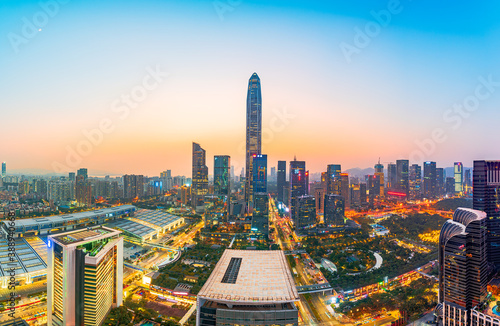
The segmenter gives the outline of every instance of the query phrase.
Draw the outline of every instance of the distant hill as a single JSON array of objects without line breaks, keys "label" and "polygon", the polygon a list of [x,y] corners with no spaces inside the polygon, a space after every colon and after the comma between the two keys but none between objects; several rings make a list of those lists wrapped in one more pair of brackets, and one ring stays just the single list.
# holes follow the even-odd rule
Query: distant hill
[{"label": "distant hill", "polygon": [[359,168],[351,168],[353,169],[348,169],[344,171],[348,173],[350,177],[364,178],[365,174],[366,175],[374,174],[375,171],[374,168],[367,168],[363,169]]}]

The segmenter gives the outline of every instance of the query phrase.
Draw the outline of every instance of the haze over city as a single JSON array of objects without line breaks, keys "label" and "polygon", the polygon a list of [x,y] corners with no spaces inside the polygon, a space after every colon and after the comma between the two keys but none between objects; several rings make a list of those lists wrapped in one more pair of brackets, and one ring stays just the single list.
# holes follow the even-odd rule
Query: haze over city
[{"label": "haze over city", "polygon": [[[246,86],[251,73],[257,72],[262,79],[263,150],[272,166],[280,159],[290,160],[294,157],[307,161],[310,172],[323,172],[330,161],[341,162],[343,169],[373,167],[380,156],[383,163],[406,157],[419,163],[429,159],[448,167],[458,160],[471,167],[473,159],[495,157],[497,151],[487,140],[495,137],[496,121],[500,118],[498,84],[500,70],[494,59],[499,53],[499,23],[496,15],[497,3],[476,4],[453,2],[453,6],[424,1],[338,3],[281,1],[271,4],[261,1],[222,2],[170,1],[68,2],[60,6],[47,21],[37,21],[35,15],[44,9],[35,1],[2,1],[0,59],[2,97],[1,160],[8,162],[11,171],[39,169],[48,172],[65,172],[84,166],[90,170],[114,174],[135,173],[155,175],[169,167],[177,174],[190,174],[191,141],[201,143],[209,156],[230,154],[237,174],[244,165]],[[85,132],[98,128],[103,119],[109,119],[108,133],[85,153],[78,164],[68,164],[67,155],[86,139]],[[152,70],[158,72],[149,89],[135,96],[126,113],[116,107],[125,103],[123,99],[141,85]],[[431,138],[437,128],[440,140],[425,150],[417,145]],[[486,80],[480,94],[487,94],[476,102],[470,98]],[[469,105],[470,110],[452,111],[455,105]],[[379,12],[389,8],[395,13],[385,16]],[[378,29],[368,24],[380,21]],[[207,159],[207,164],[212,170],[213,160]]]}]

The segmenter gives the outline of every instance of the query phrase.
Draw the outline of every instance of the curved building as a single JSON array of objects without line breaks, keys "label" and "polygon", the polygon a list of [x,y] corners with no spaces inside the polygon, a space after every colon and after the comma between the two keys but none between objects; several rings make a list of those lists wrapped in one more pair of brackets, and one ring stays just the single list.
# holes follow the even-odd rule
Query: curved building
[{"label": "curved building", "polygon": [[278,325],[287,326],[298,325],[298,311],[294,303],[300,299],[283,251],[226,250],[207,281],[197,296],[197,326],[220,325],[230,326],[235,325],[261,325],[265,326]]},{"label": "curved building", "polygon": [[471,209],[459,208],[454,212],[453,219],[445,222],[441,230],[439,241],[439,263],[440,267],[439,280],[439,301],[443,307],[443,326],[460,326],[470,325],[472,309],[483,303],[487,296],[487,285],[489,278],[489,271],[487,257],[487,244],[486,213]]}]

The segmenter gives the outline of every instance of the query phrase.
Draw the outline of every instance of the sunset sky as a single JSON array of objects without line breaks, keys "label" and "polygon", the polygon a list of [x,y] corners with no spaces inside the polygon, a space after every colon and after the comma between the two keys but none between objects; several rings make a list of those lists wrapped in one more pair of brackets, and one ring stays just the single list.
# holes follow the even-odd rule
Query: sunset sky
[{"label": "sunset sky", "polygon": [[[459,1],[402,1],[398,4],[391,1],[167,1],[78,1],[46,0],[38,1],[2,0],[0,4],[0,161],[6,161],[10,170],[37,169],[65,172],[86,166],[90,173],[141,174],[154,176],[167,169],[174,175],[191,175],[191,142],[198,142],[207,151],[207,164],[212,175],[213,155],[230,155],[238,175],[244,163],[246,84],[254,71],[261,77],[263,106],[263,153],[268,155],[270,167],[279,160],[304,159],[310,172],[324,171],[327,164],[340,163],[344,169],[373,167],[380,156],[383,163],[406,157],[416,163],[434,159],[442,168],[462,160],[467,167],[476,159],[500,159],[497,142],[500,117],[500,4]],[[133,90],[145,98],[129,105],[129,114],[124,114],[122,95],[128,96]],[[108,132],[89,143],[84,132],[106,125]],[[86,150],[78,159],[68,154],[79,147]],[[158,83],[150,74],[153,70],[161,70]],[[434,134],[438,141],[425,141]],[[464,105],[471,110],[452,108]],[[356,50],[346,56],[345,49]],[[424,143],[425,154],[418,145]],[[391,16],[379,14],[382,9]]]}]

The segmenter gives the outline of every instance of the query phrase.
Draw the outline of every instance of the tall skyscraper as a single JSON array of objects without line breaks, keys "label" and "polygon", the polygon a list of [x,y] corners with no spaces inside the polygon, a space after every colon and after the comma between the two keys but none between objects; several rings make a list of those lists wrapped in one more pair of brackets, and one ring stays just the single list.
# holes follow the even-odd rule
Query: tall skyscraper
[{"label": "tall skyscraper", "polygon": [[339,164],[331,164],[327,166],[327,194],[333,194],[340,195],[341,182],[340,177],[341,169],[341,165]]},{"label": "tall skyscraper", "polygon": [[464,175],[464,181],[463,183],[464,187],[463,187],[465,194],[469,195],[470,194],[472,193],[472,170],[470,169],[466,169]]},{"label": "tall skyscraper", "polygon": [[277,182],[277,198],[278,202],[286,202],[287,204],[286,198],[284,198],[284,190],[286,186],[286,161],[278,161]]},{"label": "tall skyscraper", "polygon": [[230,196],[231,192],[231,182],[230,177],[231,173],[230,168],[231,167],[230,160],[230,156],[224,155],[218,155],[214,157],[214,194]]},{"label": "tall skyscraper", "polygon": [[345,201],[343,197],[338,195],[329,194],[325,194],[324,199],[324,224],[333,227],[338,227],[344,225],[345,217]]},{"label": "tall skyscraper", "polygon": [[269,233],[269,197],[267,193],[254,193],[252,222],[251,231],[258,232],[268,237]]},{"label": "tall skyscraper", "polygon": [[316,214],[316,207],[315,196],[305,195],[296,198],[296,214],[294,219],[294,223],[296,230],[300,231],[302,229],[307,229],[313,227],[317,223]]},{"label": "tall skyscraper", "polygon": [[473,209],[483,211],[487,214],[488,244],[488,253],[489,259],[498,269],[500,266],[500,181],[500,161],[474,161],[473,174]]},{"label": "tall skyscraper", "polygon": [[270,172],[270,177],[273,182],[274,182],[275,179],[276,181],[276,167],[271,167]]},{"label": "tall skyscraper", "polygon": [[68,174],[69,181],[76,181],[76,176],[75,172],[69,172],[69,176]]},{"label": "tall skyscraper", "polygon": [[432,162],[428,161],[424,163],[424,167],[423,190],[423,195],[427,198],[434,198],[436,195],[436,182],[437,178],[436,171],[436,162]]},{"label": "tall skyscraper", "polygon": [[388,174],[387,187],[390,190],[396,190],[397,188],[398,183],[397,180],[397,168],[396,164],[390,163],[389,163],[387,167]]},{"label": "tall skyscraper", "polygon": [[385,186],[384,173],[384,168],[383,164],[380,163],[380,158],[378,162],[374,167],[375,168],[375,172],[374,174],[377,182],[380,188],[378,192],[377,190],[375,193],[377,196],[384,197],[385,193],[384,184]]},{"label": "tall skyscraper", "polygon": [[87,180],[86,180],[84,175],[78,175],[76,179],[75,188],[75,190],[76,200],[79,206],[86,206],[88,207],[92,205],[92,190],[91,183]]},{"label": "tall skyscraper", "polygon": [[436,168],[436,195],[438,196],[442,196],[444,192],[445,180],[445,173],[443,168]]},{"label": "tall skyscraper", "polygon": [[349,177],[348,173],[340,173],[339,177],[340,179],[340,194],[344,199],[344,204],[346,208],[350,208],[350,202],[349,197],[350,193],[349,188]]},{"label": "tall skyscraper", "polygon": [[88,179],[88,169],[86,168],[79,168],[81,169],[77,170],[77,176],[83,176],[85,181],[86,180]]},{"label": "tall skyscraper", "polygon": [[208,194],[208,168],[206,165],[206,153],[204,149],[197,143],[193,142],[192,147],[192,191],[191,189],[192,206],[195,207],[204,205],[204,196]]},{"label": "tall skyscraper", "polygon": [[267,193],[267,155],[261,154],[254,154],[252,160],[252,177],[253,179],[252,184],[253,184],[252,188],[254,193]]},{"label": "tall skyscraper", "polygon": [[486,225],[487,221],[486,213],[472,209],[458,208],[453,215],[453,220],[448,220],[444,223],[440,233],[438,254],[440,270],[439,277],[439,302],[443,307],[443,325],[450,326],[460,326],[471,325],[471,309],[484,302],[487,296],[487,283],[489,279],[489,273],[487,261],[487,247],[486,243],[487,235]]},{"label": "tall skyscraper", "polygon": [[421,189],[422,173],[421,168],[422,167],[417,164],[413,164],[410,166],[409,181],[409,186],[410,198],[415,199],[417,199],[421,197]]},{"label": "tall skyscraper", "polygon": [[1,175],[3,179],[6,175],[7,170],[6,166],[6,162],[2,162],[2,173]]},{"label": "tall skyscraper", "polygon": [[289,175],[290,189],[290,200],[289,205],[292,221],[296,216],[296,202],[297,198],[308,194],[308,179],[306,176],[306,172],[305,161],[297,161],[295,158],[294,161],[290,161]]},{"label": "tall skyscraper", "polygon": [[445,184],[445,193],[448,195],[454,195],[455,193],[455,181],[454,177],[446,177]]},{"label": "tall skyscraper", "polygon": [[95,227],[97,228],[74,231],[48,236],[47,277],[47,311],[48,325],[86,325],[101,325],[110,309],[121,305],[123,296],[123,239],[118,231],[104,227]]},{"label": "tall skyscraper", "polygon": [[461,162],[455,162],[454,164],[454,168],[455,188],[455,193],[462,196],[463,192],[464,176],[463,165]]},{"label": "tall skyscraper", "polygon": [[253,187],[252,183],[253,179],[252,177],[253,173],[252,171],[253,163],[252,164],[253,155],[261,154],[262,130],[262,109],[261,86],[260,79],[256,72],[250,78],[248,85],[246,115],[246,150],[245,201],[248,202],[252,201]]},{"label": "tall skyscraper", "polygon": [[124,198],[130,199],[139,198],[143,197],[144,193],[144,176],[142,175],[124,175],[123,178],[123,186]]},{"label": "tall skyscraper", "polygon": [[403,160],[397,160],[396,163],[396,174],[397,184],[396,188],[398,191],[406,193],[407,197],[409,194],[409,160],[401,159]]}]

